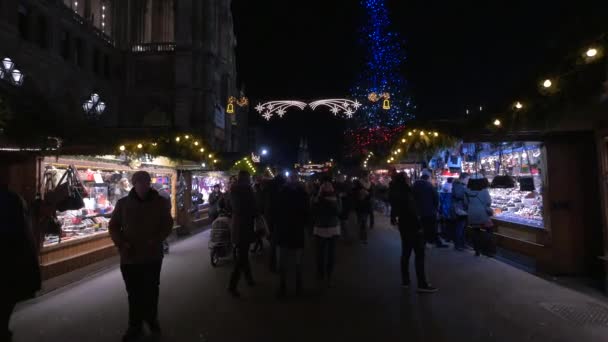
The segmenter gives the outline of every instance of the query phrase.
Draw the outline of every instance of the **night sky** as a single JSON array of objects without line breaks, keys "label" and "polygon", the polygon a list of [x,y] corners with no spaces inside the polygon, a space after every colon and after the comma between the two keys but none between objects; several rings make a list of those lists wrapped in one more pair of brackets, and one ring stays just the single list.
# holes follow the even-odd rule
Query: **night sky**
[{"label": "night sky", "polygon": [[[579,48],[608,30],[608,1],[425,1],[387,0],[394,28],[403,38],[407,59],[404,63],[403,72],[416,105],[418,118],[456,118],[463,116],[466,108],[478,110],[480,105],[489,113],[503,110],[512,100],[535,91],[537,80],[557,69],[566,55],[579,52]],[[360,44],[360,29],[366,19],[358,0],[318,0],[296,1],[274,0],[234,0],[233,7],[238,45],[237,52],[239,76],[253,105],[270,100],[309,100],[348,96],[365,62],[365,47]],[[308,137],[312,158],[317,161],[341,157],[346,122],[323,110],[317,112],[290,110],[283,119],[274,118],[269,122],[259,118],[257,112],[251,111],[251,123],[262,127],[264,144],[271,149],[273,161],[286,164],[295,161],[299,137]]]}]

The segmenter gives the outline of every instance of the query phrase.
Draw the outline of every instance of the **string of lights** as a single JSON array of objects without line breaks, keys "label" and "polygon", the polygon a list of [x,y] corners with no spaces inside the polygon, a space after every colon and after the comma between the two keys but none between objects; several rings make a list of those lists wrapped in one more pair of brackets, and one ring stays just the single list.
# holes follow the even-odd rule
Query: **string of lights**
[{"label": "string of lights", "polygon": [[[595,39],[593,43],[577,52],[569,63],[565,63],[568,67],[568,69],[550,76],[541,77],[538,82],[538,92],[542,97],[538,101],[518,99],[512,103],[508,110],[491,118],[489,126],[500,129],[517,119],[517,114],[521,114],[529,110],[547,98],[564,91],[566,80],[568,77],[574,75],[585,66],[597,63],[605,59],[605,52],[608,47],[607,34],[602,34],[599,38]],[[599,99],[608,100],[608,81],[604,82],[604,92]]]},{"label": "string of lights", "polygon": [[175,159],[198,161],[206,160],[211,164],[216,164],[220,162],[215,157],[213,153],[205,149],[201,139],[189,134],[178,135],[173,139],[167,137],[155,139],[142,139],[138,141],[120,144],[117,149],[121,154],[136,155],[150,155],[163,156]]}]

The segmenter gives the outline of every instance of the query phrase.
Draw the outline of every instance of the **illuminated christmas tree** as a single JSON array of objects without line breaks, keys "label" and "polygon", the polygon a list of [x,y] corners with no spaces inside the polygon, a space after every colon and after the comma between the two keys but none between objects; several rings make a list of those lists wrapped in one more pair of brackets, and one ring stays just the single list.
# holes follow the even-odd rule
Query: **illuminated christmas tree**
[{"label": "illuminated christmas tree", "polygon": [[384,0],[362,0],[361,4],[367,14],[367,21],[362,30],[362,37],[361,42],[367,50],[366,62],[357,83],[352,90],[353,98],[362,99],[363,105],[356,114],[354,122],[355,126],[350,135],[356,136],[358,141],[366,141],[366,146],[362,146],[356,143],[351,153],[363,152],[367,150],[375,150],[385,145],[386,141],[390,141],[395,133],[399,132],[406,122],[414,117],[412,113],[414,106],[410,96],[407,91],[407,83],[402,74],[402,65],[406,59],[402,41],[398,33],[391,31],[391,24],[387,7]]}]

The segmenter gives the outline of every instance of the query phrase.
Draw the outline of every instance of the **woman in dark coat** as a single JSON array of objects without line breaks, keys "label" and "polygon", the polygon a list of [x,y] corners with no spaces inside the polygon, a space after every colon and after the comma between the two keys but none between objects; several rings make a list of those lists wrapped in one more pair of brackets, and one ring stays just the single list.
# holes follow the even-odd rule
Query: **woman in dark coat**
[{"label": "woman in dark coat", "polygon": [[12,334],[8,328],[11,316],[15,306],[18,302],[34,297],[36,291],[40,289],[41,281],[38,258],[38,249],[32,233],[25,203],[19,196],[4,186],[0,186],[0,223],[0,257],[4,265],[2,271],[5,275],[2,279],[2,285],[3,289],[0,293],[0,318],[2,326],[0,330],[0,341],[11,341]]},{"label": "woman in dark coat", "polygon": [[255,204],[255,198],[252,187],[249,173],[245,171],[240,171],[238,177],[237,183],[233,185],[230,194],[230,201],[232,209],[232,224],[231,235],[233,244],[236,246],[237,258],[228,289],[231,294],[236,297],[240,296],[237,290],[238,283],[243,272],[249,285],[254,287],[255,283],[251,273],[251,268],[249,260],[249,248],[255,237],[254,228],[254,221],[257,214],[257,210]]}]

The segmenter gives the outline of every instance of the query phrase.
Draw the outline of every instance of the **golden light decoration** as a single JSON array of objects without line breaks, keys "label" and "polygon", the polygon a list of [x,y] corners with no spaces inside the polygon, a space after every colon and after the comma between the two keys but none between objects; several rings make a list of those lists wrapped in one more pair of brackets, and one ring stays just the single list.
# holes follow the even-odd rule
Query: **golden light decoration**
[{"label": "golden light decoration", "polygon": [[226,113],[227,112],[229,114],[233,114],[234,112],[234,105],[231,103],[229,103],[227,107]]},{"label": "golden light decoration", "polygon": [[543,87],[546,88],[550,88],[553,84],[553,83],[550,79],[546,79],[543,83]]},{"label": "golden light decoration", "polygon": [[495,125],[493,126],[500,127],[502,123],[501,122],[499,119],[495,119],[493,123]]},{"label": "golden light decoration", "polygon": [[439,136],[438,132],[434,132],[433,134],[436,138],[437,137]]},{"label": "golden light decoration", "polygon": [[181,138],[180,137],[176,137],[175,140],[176,142],[180,142]]},{"label": "golden light decoration", "polygon": [[412,132],[408,132],[408,136],[412,136],[414,134]]},{"label": "golden light decoration", "polygon": [[137,147],[138,149],[142,149],[143,147],[143,146],[141,143],[137,145]]},{"label": "golden light decoration", "polygon": [[239,98],[237,102],[237,105],[240,107],[244,107],[249,105],[249,99],[247,97],[243,96],[244,97]]},{"label": "golden light decoration", "polygon": [[209,154],[208,158],[209,156],[209,159],[213,158],[213,155],[211,154]]},{"label": "golden light decoration", "polygon": [[373,92],[368,95],[368,100],[375,103],[376,102],[379,100],[379,97],[377,93]]},{"label": "golden light decoration", "polygon": [[152,143],[152,146],[155,147],[157,146],[157,143]]},{"label": "golden light decoration", "polygon": [[390,98],[390,93],[386,92],[385,92],[381,94],[381,97],[385,99],[385,100],[389,100]]},{"label": "golden light decoration", "polygon": [[385,110],[389,110],[391,108],[390,101],[389,99],[385,99],[383,102],[383,109]]},{"label": "golden light decoration", "polygon": [[403,151],[400,149],[398,149],[397,152],[400,153]]},{"label": "golden light decoration", "polygon": [[525,106],[520,102],[519,101],[515,103],[514,107],[519,110],[523,108]]},{"label": "golden light decoration", "polygon": [[404,138],[400,141],[403,143],[406,143],[407,140]]},{"label": "golden light decoration", "polygon": [[387,159],[387,163],[390,163],[391,162],[390,158],[388,161]]},{"label": "golden light decoration", "polygon": [[191,137],[189,135],[184,135],[186,136],[183,138],[188,139]]},{"label": "golden light decoration", "polygon": [[194,143],[195,146],[198,146],[199,144],[198,140],[197,142],[196,140]]},{"label": "golden light decoration", "polygon": [[202,153],[206,150],[203,148],[201,148],[200,151]]},{"label": "golden light decoration", "polygon": [[125,151],[126,147],[123,145],[122,144],[119,148],[120,151]]},{"label": "golden light decoration", "polygon": [[420,136],[424,136],[425,134],[424,130],[423,132],[422,130],[420,133]]}]

